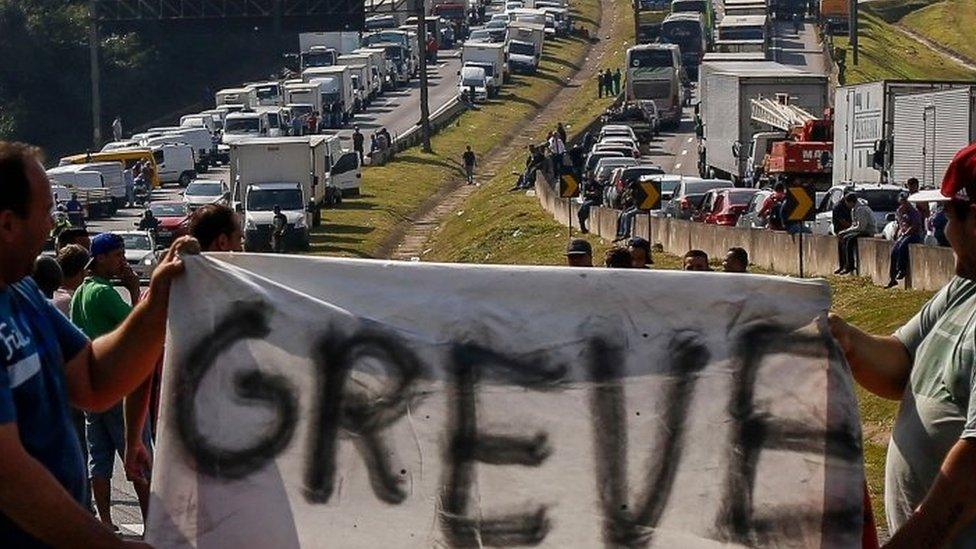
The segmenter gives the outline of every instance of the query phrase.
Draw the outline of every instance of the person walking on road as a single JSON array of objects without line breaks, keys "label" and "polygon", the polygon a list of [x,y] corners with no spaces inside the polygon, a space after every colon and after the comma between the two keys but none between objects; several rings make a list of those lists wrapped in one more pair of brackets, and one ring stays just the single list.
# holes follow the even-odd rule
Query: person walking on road
[{"label": "person walking on road", "polygon": [[79,227],[84,227],[84,209],[81,203],[78,199],[77,193],[72,193],[70,200],[65,204],[68,218],[72,226]]},{"label": "person walking on road", "polygon": [[287,217],[282,213],[279,205],[273,207],[273,215],[271,231],[271,247],[273,252],[278,253],[283,253],[285,248],[284,243],[287,226]]},{"label": "person walking on road", "polygon": [[132,168],[127,168],[123,170],[123,176],[125,187],[127,207],[133,207],[135,200],[135,195],[134,191],[135,187],[135,177]]},{"label": "person walking on road", "polygon": [[614,96],[620,95],[621,73],[618,67],[611,76],[613,88],[613,92]]},{"label": "person walking on road", "polygon": [[909,200],[909,192],[901,192],[899,196],[899,205],[896,211],[897,233],[890,257],[889,280],[886,288],[891,288],[897,286],[899,280],[904,279],[907,275],[909,260],[909,245],[921,243],[924,232],[924,221],[921,214]]},{"label": "person walking on road", "polygon": [[885,399],[901,401],[892,431],[885,464],[884,508],[891,537],[886,547],[972,547],[976,536],[976,485],[972,471],[976,462],[976,381],[976,324],[973,317],[976,306],[976,146],[970,145],[957,154],[947,169],[940,190],[928,193],[927,200],[945,203],[949,220],[946,232],[953,251],[955,276],[921,308],[918,314],[891,335],[871,335],[832,313],[828,319],[830,330],[846,358],[855,381],[866,390]]},{"label": "person walking on road", "polygon": [[873,212],[866,202],[862,202],[855,193],[851,192],[844,197],[844,201],[851,210],[851,226],[837,235],[839,262],[839,267],[834,273],[840,275],[849,274],[856,271],[857,265],[857,239],[864,237],[872,237],[876,232],[876,224]]},{"label": "person walking on road", "polygon": [[354,150],[358,155],[361,166],[364,162],[364,135],[360,132],[358,124],[354,128],[354,132],[352,136],[353,146]]},{"label": "person walking on road", "polygon": [[[132,306],[126,303],[115,289],[111,280],[119,280],[130,295],[133,305],[139,304],[140,292],[139,279],[125,259],[124,242],[121,236],[111,233],[103,233],[93,238],[88,269],[90,274],[76,290],[71,301],[71,320],[92,340],[117,329],[132,312]],[[132,433],[126,433],[126,425],[136,423],[142,425],[144,420],[142,404],[133,399],[125,405],[118,404],[103,412],[88,412],[86,420],[86,433],[89,449],[89,479],[100,521],[112,530],[117,530],[111,518],[111,483],[116,455],[124,460],[127,451],[136,450],[150,455],[151,445],[146,428],[137,438],[129,438]],[[144,521],[148,517],[149,485],[147,476],[132,480],[138,499]]]},{"label": "person walking on road", "polygon": [[467,145],[466,150],[462,155],[463,162],[467,184],[474,184],[474,171],[476,164],[476,157],[469,144]]}]

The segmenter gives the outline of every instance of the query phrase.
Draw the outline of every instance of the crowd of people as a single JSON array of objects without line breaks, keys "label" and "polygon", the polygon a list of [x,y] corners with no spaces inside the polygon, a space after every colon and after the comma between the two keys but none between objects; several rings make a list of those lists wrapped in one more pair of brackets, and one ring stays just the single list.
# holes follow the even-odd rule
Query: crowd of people
[{"label": "crowd of people", "polygon": [[[124,261],[124,241],[110,233],[92,236],[82,227],[67,228],[56,236],[57,258],[38,258],[54,226],[51,189],[37,150],[27,145],[0,141],[0,456],[0,545],[7,547],[142,547],[144,543],[122,539],[115,535],[110,506],[111,461],[121,456],[126,478],[135,484],[143,509],[152,471],[151,457],[158,373],[163,355],[170,286],[183,272],[183,254],[201,251],[240,251],[242,242],[240,218],[226,206],[208,205],[195,212],[190,223],[190,235],[177,240],[160,262],[144,292]],[[886,468],[885,500],[892,547],[963,546],[976,540],[976,481],[971,473],[976,463],[976,321],[976,145],[957,154],[934,201],[942,203],[948,221],[944,233],[955,254],[955,278],[934,296],[911,321],[890,336],[870,335],[832,314],[828,325],[846,357],[855,380],[871,393],[901,402],[901,411],[894,424]],[[608,268],[645,268],[654,263],[649,242],[644,238],[631,238],[626,245],[612,248],[603,259]],[[593,249],[585,239],[575,239],[566,250],[567,264],[577,267],[593,267]],[[749,256],[742,248],[731,248],[722,263],[724,272],[746,272]],[[708,256],[701,250],[690,250],[683,258],[684,270],[710,271]],[[121,285],[132,299],[121,299],[115,284]],[[918,220],[908,213],[905,222],[917,227]]]},{"label": "crowd of people", "polygon": [[619,96],[622,76],[619,67],[612,72],[609,68],[602,71],[598,72],[597,76],[598,82],[598,98]]}]

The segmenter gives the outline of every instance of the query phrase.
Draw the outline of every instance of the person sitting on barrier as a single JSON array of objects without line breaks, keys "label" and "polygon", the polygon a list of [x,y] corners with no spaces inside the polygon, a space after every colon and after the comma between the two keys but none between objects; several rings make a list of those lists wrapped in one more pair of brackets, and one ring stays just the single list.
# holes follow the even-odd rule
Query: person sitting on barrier
[{"label": "person sitting on barrier", "polygon": [[615,247],[608,250],[605,255],[605,266],[608,268],[619,268],[628,269],[633,268],[633,262],[631,254],[627,248],[619,247]]},{"label": "person sitting on barrier", "polygon": [[932,234],[936,241],[938,246],[949,247],[949,243],[945,232],[948,220],[945,208],[943,204],[939,203],[926,221],[927,228]]},{"label": "person sitting on barrier", "polygon": [[578,238],[572,240],[569,244],[565,253],[568,266],[573,267],[593,267],[592,260],[592,247],[587,240]]},{"label": "person sitting on barrier", "polygon": [[713,271],[709,265],[709,259],[707,253],[698,249],[691,249],[683,256],[683,270],[688,271]]},{"label": "person sitting on barrier", "polygon": [[633,268],[644,269],[648,269],[653,262],[650,242],[642,237],[633,237],[628,242],[628,249],[630,253]]},{"label": "person sitting on barrier", "polygon": [[729,273],[747,273],[748,271],[749,260],[747,251],[743,248],[739,247],[731,247],[728,251],[723,263],[723,271]]},{"label": "person sitting on barrier", "polygon": [[585,234],[589,232],[587,227],[587,223],[590,213],[591,206],[598,206],[602,204],[603,196],[603,187],[595,182],[587,182],[583,185],[582,196],[582,201],[577,214],[581,232]]},{"label": "person sitting on barrier", "polygon": [[773,194],[766,198],[758,214],[758,216],[766,221],[766,225],[768,229],[781,231],[784,230],[781,214],[782,207],[786,199],[786,188],[784,183],[780,182],[775,184]]},{"label": "person sitting on barrier", "polygon": [[838,239],[839,268],[834,273],[840,275],[849,274],[857,270],[857,239],[864,237],[872,237],[876,232],[876,224],[873,212],[866,202],[859,199],[856,193],[851,192],[844,196],[844,201],[851,210],[852,225],[837,235]]},{"label": "person sitting on barrier", "polygon": [[633,183],[625,188],[621,196],[622,210],[618,216],[616,236],[615,241],[623,240],[631,236],[633,221],[636,216],[639,212],[634,196]]},{"label": "person sitting on barrier", "polygon": [[909,245],[921,243],[924,229],[924,222],[921,214],[909,200],[909,192],[901,192],[898,197],[899,205],[895,213],[897,223],[896,238],[890,254],[889,281],[886,288],[891,288],[897,286],[898,282],[906,277],[909,264]]}]

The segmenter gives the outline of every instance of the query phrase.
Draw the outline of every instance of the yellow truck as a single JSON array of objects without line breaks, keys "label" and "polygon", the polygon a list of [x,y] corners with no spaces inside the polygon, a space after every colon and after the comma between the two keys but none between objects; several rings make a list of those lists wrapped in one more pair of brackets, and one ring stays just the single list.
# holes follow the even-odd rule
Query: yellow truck
[{"label": "yellow truck", "polygon": [[152,174],[151,178],[152,188],[159,188],[161,184],[159,177],[159,168],[158,163],[162,162],[162,150],[154,151],[148,148],[134,148],[130,149],[119,149],[110,151],[85,153],[61,158],[59,165],[63,166],[77,164],[87,164],[101,162],[121,162],[125,168],[131,168],[136,162],[141,161],[147,162],[152,167]]},{"label": "yellow truck", "polygon": [[849,0],[820,0],[819,9],[819,17],[822,25],[829,27],[834,32],[844,32],[848,30],[850,15],[849,4]]}]

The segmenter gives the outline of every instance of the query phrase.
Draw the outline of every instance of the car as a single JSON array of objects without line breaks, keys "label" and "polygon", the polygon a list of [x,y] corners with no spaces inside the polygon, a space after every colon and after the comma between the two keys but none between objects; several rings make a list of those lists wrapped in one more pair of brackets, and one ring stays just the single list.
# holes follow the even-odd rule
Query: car
[{"label": "car", "polygon": [[495,13],[497,14],[493,14],[490,18],[489,21],[503,21],[507,24],[509,22],[509,18],[508,14],[504,13]]},{"label": "car", "polygon": [[736,227],[745,228],[762,229],[766,229],[767,220],[758,216],[766,199],[772,195],[772,191],[767,189],[760,189],[751,197],[744,211],[739,217],[736,223]]},{"label": "car", "polygon": [[906,192],[906,188],[901,186],[888,184],[865,184],[849,185],[836,185],[830,188],[819,204],[812,229],[813,234],[829,235],[833,234],[832,211],[848,192],[856,192],[860,200],[865,201],[873,211],[878,232],[881,233],[889,220],[888,216],[897,210],[899,193]]},{"label": "car", "polygon": [[604,140],[599,142],[594,145],[594,150],[618,150],[628,156],[635,158],[640,158],[640,149],[637,144],[625,138],[620,139]]},{"label": "car", "polygon": [[507,30],[508,24],[507,20],[502,20],[494,20],[490,21],[485,25],[485,29],[491,30],[498,29]]},{"label": "car", "polygon": [[122,237],[124,243],[125,257],[128,264],[141,280],[149,280],[158,263],[158,254],[161,248],[157,247],[153,234],[149,231],[119,231],[113,233]]},{"label": "car", "polygon": [[507,1],[504,9],[506,12],[518,9],[522,9],[524,6],[523,2],[519,1]]},{"label": "car", "polygon": [[617,168],[634,166],[639,163],[636,159],[624,157],[618,158],[604,158],[598,161],[593,170],[593,180],[601,185],[608,186],[613,170]]},{"label": "car", "polygon": [[218,180],[213,180],[197,179],[189,184],[183,193],[183,199],[187,206],[189,211],[191,212],[202,206],[210,204],[227,204],[229,197],[229,192],[225,189],[222,181]]},{"label": "car", "polygon": [[629,137],[634,143],[638,142],[638,139],[632,128],[626,125],[620,124],[610,124],[602,126],[597,140],[601,140],[605,137],[613,135]]},{"label": "car", "polygon": [[707,192],[697,213],[693,216],[693,220],[711,224],[726,226],[736,226],[739,217],[748,209],[750,199],[760,190],[756,189],[743,189],[714,189]]},{"label": "car", "polygon": [[186,202],[166,201],[164,202],[154,202],[149,204],[148,208],[152,213],[154,217],[158,219],[160,223],[156,233],[156,240],[159,245],[167,247],[178,237],[188,234],[189,216],[189,211]]},{"label": "car", "polygon": [[690,219],[700,206],[703,198],[708,191],[719,188],[731,188],[735,185],[730,181],[719,179],[705,179],[690,177],[684,177],[673,195],[664,208],[664,216],[680,219]]},{"label": "car", "polygon": [[584,177],[587,178],[593,171],[599,161],[605,158],[625,158],[625,156],[622,152],[616,151],[594,151],[588,155],[584,164]]}]

